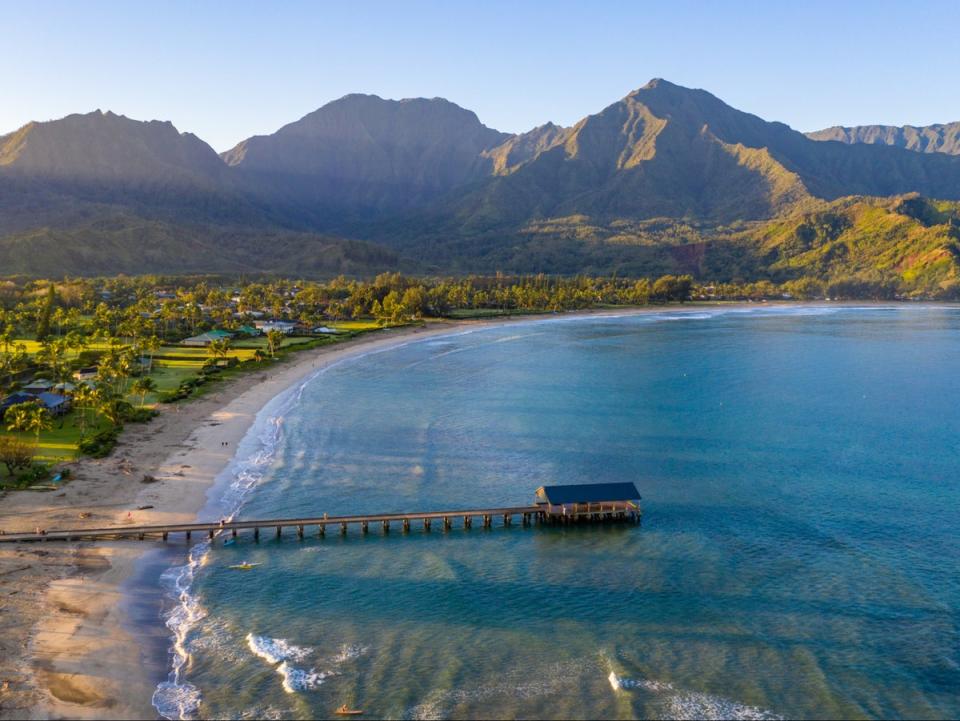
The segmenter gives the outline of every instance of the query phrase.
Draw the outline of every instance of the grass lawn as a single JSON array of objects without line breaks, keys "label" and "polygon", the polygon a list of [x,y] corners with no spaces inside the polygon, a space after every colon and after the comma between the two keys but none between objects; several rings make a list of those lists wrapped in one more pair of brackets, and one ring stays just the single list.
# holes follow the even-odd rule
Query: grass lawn
[{"label": "grass lawn", "polygon": [[[144,402],[148,406],[158,403],[163,395],[177,390],[183,382],[200,376],[203,367],[211,358],[207,349],[165,344],[155,355],[151,377],[157,385],[157,390],[146,395]],[[35,461],[53,463],[76,459],[81,430],[77,424],[78,411],[73,411],[62,418],[53,419],[53,428],[41,434]],[[329,335],[313,337],[291,336],[283,339],[275,361],[281,361],[297,351],[341,342],[358,333],[381,328],[375,321],[351,321],[329,324],[343,331],[343,335]],[[242,339],[231,347],[228,357],[235,358],[245,365],[225,369],[210,378],[212,382],[197,387],[189,394],[193,396],[202,395],[215,387],[217,382],[260,368],[259,364],[243,362],[252,361],[257,348],[267,352],[267,342],[265,337]],[[85,436],[89,437],[109,427],[109,422],[90,412]],[[7,432],[0,424],[0,435],[21,435],[32,445],[35,437],[31,434],[15,434]],[[140,405],[141,397],[137,394],[128,394],[126,398],[135,407]],[[34,353],[40,346],[36,341],[28,341],[28,349]],[[94,349],[106,349],[106,343],[89,346]],[[0,467],[0,485],[5,479],[5,471]],[[265,366],[273,362],[268,359]]]},{"label": "grass lawn", "polygon": [[364,319],[366,320],[336,321],[327,323],[326,326],[336,330],[345,331],[364,331],[376,329],[381,327],[377,321],[370,319]]},{"label": "grass lawn", "polygon": [[[42,344],[35,340],[31,339],[15,339],[12,341],[13,345],[22,344],[26,346],[26,352],[31,355],[35,355],[40,349]],[[97,342],[93,343],[89,343],[86,347],[87,350],[104,351],[110,349],[110,344],[105,342]],[[69,360],[77,357],[79,353],[72,351],[68,351],[66,355]],[[125,343],[120,346],[123,347]]]},{"label": "grass lawn", "polygon": [[[35,460],[47,463],[53,463],[74,459],[77,455],[76,451],[80,440],[80,428],[76,424],[78,411],[73,411],[62,418],[53,418],[53,427],[49,430],[41,433]],[[109,427],[109,423],[100,417],[94,419],[93,414],[89,414],[86,432],[87,438]],[[18,436],[32,445],[35,439],[34,434],[23,434],[7,432],[4,425],[0,435],[13,436]]]}]

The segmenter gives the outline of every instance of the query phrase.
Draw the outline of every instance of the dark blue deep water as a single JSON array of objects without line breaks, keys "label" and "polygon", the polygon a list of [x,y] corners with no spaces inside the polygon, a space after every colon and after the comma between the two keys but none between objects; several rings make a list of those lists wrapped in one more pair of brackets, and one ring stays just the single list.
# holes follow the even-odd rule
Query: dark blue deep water
[{"label": "dark blue deep water", "polygon": [[[249,485],[239,516],[264,517],[527,504],[540,484],[634,480],[644,497],[643,527],[482,529],[358,535],[219,545],[168,575],[189,590],[175,616],[183,660],[174,685],[159,690],[156,703],[170,716],[321,718],[345,702],[372,718],[774,718],[957,717],[960,713],[960,436],[960,309],[945,307],[787,307],[531,321],[421,342],[339,364],[268,406],[232,468],[237,487]],[[264,564],[248,574],[226,568],[243,559]]]}]

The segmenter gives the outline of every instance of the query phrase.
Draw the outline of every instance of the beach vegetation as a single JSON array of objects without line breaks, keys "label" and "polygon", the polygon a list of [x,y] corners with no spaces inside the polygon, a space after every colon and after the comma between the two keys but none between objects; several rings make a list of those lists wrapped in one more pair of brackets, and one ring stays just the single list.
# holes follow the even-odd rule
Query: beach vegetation
[{"label": "beach vegetation", "polygon": [[38,444],[41,431],[48,430],[52,427],[50,414],[43,406],[35,402],[26,402],[14,405],[7,409],[4,417],[8,431],[23,433],[34,433]]},{"label": "beach vegetation", "polygon": [[[19,277],[4,281],[0,295],[0,400],[32,383],[47,382],[50,392],[66,396],[73,407],[53,420],[39,401],[21,409],[6,408],[0,437],[32,435],[36,461],[55,462],[91,451],[101,454],[124,423],[150,420],[158,404],[181,402],[204,394],[226,380],[282,361],[291,353],[344,341],[378,329],[443,319],[483,318],[665,303],[916,297],[888,273],[861,262],[855,233],[907,233],[915,242],[905,275],[918,290],[936,282],[940,299],[960,298],[960,281],[947,270],[947,259],[914,224],[956,223],[954,210],[915,200],[898,205],[894,219],[886,206],[868,203],[848,204],[769,227],[756,246],[778,271],[760,279],[744,264],[743,278],[703,279],[710,270],[709,254],[700,258],[697,272],[641,277],[622,276],[486,275],[417,278],[390,271],[366,280],[341,276],[319,282],[269,277],[155,276],[46,280]],[[824,271],[811,274],[794,264],[799,257]],[[213,341],[206,344],[183,344],[183,340],[204,334]],[[903,267],[904,257],[890,257],[890,268]]]},{"label": "beach vegetation", "polygon": [[36,448],[19,437],[12,436],[0,436],[0,461],[7,470],[8,477],[13,478],[19,470],[29,467],[33,462]]}]

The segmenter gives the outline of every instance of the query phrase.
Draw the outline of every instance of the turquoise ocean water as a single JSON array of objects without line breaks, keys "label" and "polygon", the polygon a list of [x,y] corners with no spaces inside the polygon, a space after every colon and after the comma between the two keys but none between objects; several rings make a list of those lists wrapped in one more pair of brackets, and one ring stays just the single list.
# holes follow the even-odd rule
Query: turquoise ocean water
[{"label": "turquoise ocean water", "polygon": [[[960,309],[943,307],[827,307],[786,306],[533,321],[422,341],[340,363],[271,402],[248,435],[206,516],[272,517],[526,504],[539,484],[634,480],[644,497],[643,527],[522,528],[380,535],[310,538],[194,547],[190,563],[167,570],[162,581],[176,598],[167,621],[176,636],[172,678],[158,688],[154,703],[166,717],[326,717],[342,703],[388,718],[772,718],[955,717],[960,715],[960,436]],[[264,564],[248,574],[227,569],[243,560]]]}]

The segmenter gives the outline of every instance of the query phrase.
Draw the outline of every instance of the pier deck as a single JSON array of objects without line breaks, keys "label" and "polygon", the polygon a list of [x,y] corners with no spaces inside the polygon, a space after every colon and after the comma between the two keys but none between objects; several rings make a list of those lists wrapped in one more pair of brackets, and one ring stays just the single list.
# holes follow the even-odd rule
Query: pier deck
[{"label": "pier deck", "polygon": [[424,531],[431,531],[432,521],[440,521],[443,530],[451,530],[456,522],[468,529],[472,527],[474,519],[479,519],[485,529],[497,525],[510,526],[518,516],[524,526],[532,523],[627,522],[640,522],[640,510],[636,505],[612,504],[594,504],[560,516],[549,512],[543,505],[403,513],[370,514],[280,519],[234,520],[220,522],[150,525],[124,525],[96,528],[58,529],[35,532],[7,533],[0,535],[0,542],[79,541],[158,538],[166,541],[171,534],[182,535],[188,542],[195,536],[212,538],[218,533],[229,533],[235,537],[242,531],[252,531],[254,540],[259,542],[261,531],[274,531],[277,537],[281,537],[285,530],[293,530],[300,539],[310,531],[322,537],[329,531],[345,534],[349,526],[359,526],[361,533],[367,533],[371,524],[378,524],[383,533],[389,532],[393,523],[398,523],[403,532],[411,531],[411,524],[421,524]]}]

